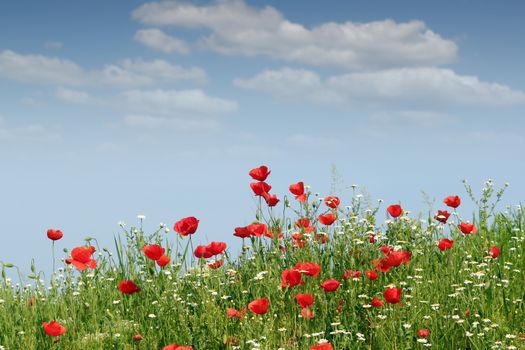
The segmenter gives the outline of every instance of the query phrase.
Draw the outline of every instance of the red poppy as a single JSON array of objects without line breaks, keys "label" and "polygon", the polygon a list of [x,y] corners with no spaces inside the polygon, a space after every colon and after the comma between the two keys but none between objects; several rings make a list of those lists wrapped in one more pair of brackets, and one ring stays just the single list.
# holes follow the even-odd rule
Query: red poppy
[{"label": "red poppy", "polygon": [[150,259],[155,261],[159,259],[164,255],[165,249],[161,247],[162,246],[155,244],[151,244],[153,245],[148,245],[143,248],[143,253]]},{"label": "red poppy", "polygon": [[218,255],[223,253],[227,247],[227,244],[224,242],[211,242],[207,247],[210,252],[214,255]]},{"label": "red poppy", "polygon": [[372,270],[367,270],[365,273],[366,278],[372,281],[378,278],[379,275],[374,271]]},{"label": "red poppy", "polygon": [[369,243],[375,243],[376,239],[376,235],[374,234],[370,234],[369,237]]},{"label": "red poppy", "polygon": [[280,200],[279,200],[275,194],[270,194],[266,192],[265,191],[262,195],[262,196],[265,200],[268,206],[271,207],[276,206]]},{"label": "red poppy", "polygon": [[313,318],[314,315],[312,311],[309,307],[303,307],[301,311],[301,315],[305,318],[309,319]]},{"label": "red poppy", "polygon": [[373,265],[376,270],[380,272],[387,273],[389,272],[391,267],[388,263],[386,259],[374,259],[373,261]]},{"label": "red poppy", "polygon": [[313,345],[310,348],[310,350],[333,350],[333,348],[331,344],[329,343],[321,343],[323,344]]},{"label": "red poppy", "polygon": [[295,197],[299,202],[303,203],[306,201],[307,197],[304,190],[304,183],[302,182],[298,182],[298,183],[290,185],[289,188],[290,192],[295,195]]},{"label": "red poppy", "polygon": [[265,298],[261,298],[253,301],[248,304],[248,309],[252,312],[256,314],[265,314],[268,310],[268,308],[270,303],[269,299]]},{"label": "red poppy", "polygon": [[198,258],[206,258],[206,259],[211,257],[214,255],[208,250],[208,246],[200,245],[196,247],[194,251],[194,256]]},{"label": "red poppy", "polygon": [[401,288],[388,288],[384,293],[384,297],[387,302],[393,304],[399,303],[401,299],[401,296],[402,292]]},{"label": "red poppy", "polygon": [[193,350],[193,347],[191,346],[183,346],[176,344],[171,344],[164,347],[163,346],[163,350]]},{"label": "red poppy", "polygon": [[212,263],[208,264],[208,266],[212,269],[216,269],[220,268],[223,264],[223,260],[220,260],[216,261]]},{"label": "red poppy", "polygon": [[461,204],[461,200],[459,196],[449,196],[445,198],[444,198],[443,202],[448,206],[453,208],[457,208]]},{"label": "red poppy", "polygon": [[394,249],[384,245],[380,247],[380,249],[384,255],[387,255],[389,253]]},{"label": "red poppy", "polygon": [[71,252],[71,263],[78,269],[82,271],[89,267],[93,269],[97,267],[96,261],[92,259],[92,254],[96,251],[95,247],[91,246],[82,246],[74,248]]},{"label": "red poppy", "polygon": [[335,280],[327,280],[323,282],[322,282],[320,286],[327,292],[332,292],[336,291],[341,284],[339,281]]},{"label": "red poppy", "polygon": [[248,238],[251,236],[251,232],[246,228],[248,227],[238,227],[234,229],[234,234],[232,235],[242,238]]},{"label": "red poppy", "polygon": [[165,266],[170,262],[170,258],[168,256],[164,255],[162,255],[158,260],[157,258],[156,262],[160,267],[164,267]]},{"label": "red poppy", "polygon": [[321,269],[320,265],[314,263],[308,262],[300,262],[295,265],[295,269],[300,272],[303,273],[308,276],[317,277],[321,270]]},{"label": "red poppy", "polygon": [[296,297],[296,301],[298,302],[299,306],[303,308],[311,306],[314,302],[314,296],[310,294],[297,294]]},{"label": "red poppy", "polygon": [[361,277],[362,275],[361,271],[346,270],[344,274],[344,279],[347,280],[350,278],[355,279],[357,279]]},{"label": "red poppy", "polygon": [[177,221],[174,225],[174,231],[178,233],[183,236],[186,236],[195,233],[198,227],[199,221],[197,218],[193,217],[187,217]]},{"label": "red poppy", "polygon": [[265,236],[270,238],[274,237],[269,233],[267,225],[262,223],[260,224],[252,224],[247,226],[247,230],[251,233],[251,235],[259,237],[264,235]]},{"label": "red poppy", "polygon": [[131,294],[135,293],[140,292],[140,288],[138,288],[136,284],[131,280],[122,280],[119,285],[119,289],[122,293],[127,294]]},{"label": "red poppy", "polygon": [[498,258],[501,252],[500,248],[496,247],[498,246],[493,246],[493,248],[492,246],[490,250],[491,254],[491,257],[494,259]]},{"label": "red poppy", "polygon": [[235,318],[242,319],[244,316],[245,311],[246,313],[246,309],[244,308],[240,310],[238,310],[231,308],[227,308],[227,317],[230,318]]},{"label": "red poppy", "polygon": [[55,241],[61,239],[63,236],[63,234],[61,230],[49,229],[47,231],[47,237],[51,240]]},{"label": "red poppy", "polygon": [[419,329],[417,335],[419,337],[424,338],[428,338],[430,335],[430,333],[428,329]]},{"label": "red poppy", "polygon": [[43,325],[44,331],[48,336],[52,337],[56,337],[62,335],[66,332],[66,328],[58,322],[56,321],[55,321],[48,322],[43,322]]},{"label": "red poppy", "polygon": [[340,204],[340,199],[336,196],[328,196],[324,199],[324,203],[329,207],[333,209],[336,209]]},{"label": "red poppy", "polygon": [[139,334],[134,335],[132,338],[134,341],[139,341],[143,340],[143,337]]},{"label": "red poppy", "polygon": [[371,302],[371,304],[372,306],[377,308],[378,307],[382,307],[384,304],[382,300],[381,302],[381,300],[377,298],[373,298]]},{"label": "red poppy", "polygon": [[284,288],[292,287],[300,284],[304,284],[301,273],[294,269],[287,269],[282,272],[282,283],[281,287]]},{"label": "red poppy", "polygon": [[331,213],[326,213],[328,214],[320,215],[318,218],[320,223],[327,226],[331,225],[336,220],[336,216],[335,215]]},{"label": "red poppy", "polygon": [[395,218],[398,217],[402,214],[403,210],[401,206],[397,204],[393,204],[395,205],[389,205],[391,206],[387,207],[387,210],[390,215]]},{"label": "red poppy", "polygon": [[438,244],[438,248],[442,251],[450,250],[453,246],[454,241],[446,238],[444,238],[440,240]]},{"label": "red poppy", "polygon": [[299,228],[303,228],[306,233],[312,232],[316,229],[314,228],[316,227],[310,226],[310,220],[307,218],[299,218],[295,223],[295,225]]},{"label": "red poppy", "polygon": [[264,192],[265,193],[269,193],[272,187],[268,184],[265,182],[253,182],[249,185],[256,196],[262,196]]},{"label": "red poppy", "polygon": [[386,257],[386,262],[389,266],[398,267],[401,263],[408,264],[410,259],[411,253],[406,251],[401,251],[391,250]]},{"label": "red poppy", "polygon": [[442,223],[446,223],[451,214],[447,211],[446,210],[442,211],[443,210],[438,210],[438,212],[434,217],[436,220],[442,222]]},{"label": "red poppy", "polygon": [[265,181],[268,176],[271,172],[272,171],[269,171],[267,166],[260,166],[260,167],[250,170],[249,174],[254,180],[261,181]]},{"label": "red poppy", "polygon": [[461,222],[458,227],[463,234],[475,234],[477,233],[477,229],[475,225],[473,224]]}]

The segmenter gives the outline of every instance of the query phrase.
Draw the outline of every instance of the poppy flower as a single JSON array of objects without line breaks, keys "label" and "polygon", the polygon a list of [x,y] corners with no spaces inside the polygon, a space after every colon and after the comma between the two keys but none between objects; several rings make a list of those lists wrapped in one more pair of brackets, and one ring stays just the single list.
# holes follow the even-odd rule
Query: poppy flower
[{"label": "poppy flower", "polygon": [[161,247],[162,246],[155,244],[151,244],[153,245],[148,245],[143,248],[143,252],[146,256],[148,258],[155,261],[159,259],[164,255],[165,249]]},{"label": "poppy flower", "polygon": [[399,303],[401,299],[402,290],[399,288],[388,288],[384,293],[384,297],[387,302],[393,304]]},{"label": "poppy flower", "polygon": [[163,267],[167,265],[170,261],[170,258],[168,256],[164,255],[163,255],[158,259],[156,260],[156,264],[157,262],[158,266]]},{"label": "poppy flower", "polygon": [[252,312],[256,314],[265,314],[268,310],[268,308],[270,303],[269,299],[265,298],[261,298],[253,301],[248,304],[248,309]]},{"label": "poppy flower", "polygon": [[214,255],[218,255],[223,253],[227,247],[227,244],[224,242],[211,242],[207,247],[208,250]]},{"label": "poppy flower", "polygon": [[443,202],[448,206],[453,208],[457,208],[461,204],[461,200],[459,196],[449,196],[445,198],[444,198]]},{"label": "poppy flower", "polygon": [[434,217],[436,220],[442,222],[442,223],[446,223],[451,214],[447,211],[446,210],[442,211],[443,210],[438,210],[438,212]]},{"label": "poppy flower", "polygon": [[316,345],[312,345],[310,348],[310,350],[333,350],[333,348],[331,344],[326,342],[321,344]]},{"label": "poppy flower", "polygon": [[320,265],[314,263],[308,262],[300,262],[295,265],[295,269],[300,272],[305,274],[305,275],[313,277],[317,277],[321,270],[321,269]]},{"label": "poppy flower", "polygon": [[324,199],[324,203],[329,207],[333,209],[337,209],[340,204],[340,199],[336,196],[328,196]]},{"label": "poppy flower", "polygon": [[493,246],[493,248],[492,246],[490,250],[491,254],[491,257],[494,259],[498,258],[501,252],[500,248],[496,247],[498,246]]},{"label": "poppy flower", "polygon": [[209,268],[213,269],[217,269],[221,267],[223,264],[223,260],[220,260],[216,261],[212,263],[208,264]]},{"label": "poppy flower", "polygon": [[322,282],[320,286],[327,292],[332,292],[336,291],[341,284],[339,281],[335,280],[327,280],[323,282]]},{"label": "poppy flower", "polygon": [[307,218],[300,218],[295,222],[295,226],[299,227],[297,228],[302,228],[307,233],[312,232],[316,229],[314,228],[316,227],[310,226],[310,220]]},{"label": "poppy flower", "polygon": [[311,306],[314,302],[314,296],[310,294],[297,294],[296,296],[296,300],[300,307],[304,308],[307,307]]},{"label": "poppy flower", "polygon": [[279,200],[275,194],[270,194],[266,192],[265,191],[262,195],[266,202],[269,207],[273,207],[277,205],[280,200]]},{"label": "poppy flower", "polygon": [[387,209],[388,213],[394,218],[395,218],[399,217],[402,213],[403,210],[401,206],[397,204],[393,204],[395,205],[390,205]]},{"label": "poppy flower", "polygon": [[74,248],[71,252],[71,258],[70,262],[79,270],[82,271],[89,267],[93,269],[97,267],[96,260],[92,259],[92,255],[95,251],[95,247],[91,246],[81,246]]},{"label": "poppy flower", "polygon": [[61,230],[49,229],[47,231],[47,237],[51,240],[55,241],[61,239],[63,236],[63,234]]},{"label": "poppy flower", "polygon": [[384,245],[380,247],[380,249],[384,255],[387,255],[389,253],[394,249]]},{"label": "poppy flower", "polygon": [[138,288],[136,284],[131,280],[122,280],[119,285],[119,289],[122,293],[127,294],[131,294],[135,293],[140,292],[140,288]]},{"label": "poppy flower", "polygon": [[388,263],[386,259],[374,259],[372,264],[376,270],[383,273],[387,273],[390,271],[391,267]]},{"label": "poppy flower", "polygon": [[450,250],[453,246],[454,241],[446,238],[444,238],[440,240],[438,244],[438,248],[442,251]]},{"label": "poppy flower", "polygon": [[271,172],[272,171],[269,171],[267,166],[261,166],[257,168],[255,168],[250,170],[249,174],[254,180],[261,181],[265,181],[268,176]]},{"label": "poppy flower", "polygon": [[268,184],[265,182],[254,182],[249,185],[256,196],[262,196],[264,192],[265,193],[269,193],[272,187]]},{"label": "poppy flower", "polygon": [[282,272],[282,283],[281,287],[284,288],[292,287],[300,284],[304,284],[301,273],[294,269],[287,269]]},{"label": "poppy flower", "polygon": [[232,235],[242,238],[248,238],[251,236],[251,232],[249,231],[247,227],[238,227],[234,229],[234,234]]},{"label": "poppy flower", "polygon": [[366,278],[371,281],[372,281],[378,278],[379,275],[374,271],[372,270],[367,270],[365,273]]},{"label": "poppy flower", "polygon": [[270,238],[274,237],[269,233],[267,225],[262,223],[260,224],[252,224],[247,226],[247,230],[251,233],[252,236],[256,236],[259,237],[264,235],[265,236]]},{"label": "poppy flower", "polygon": [[43,322],[43,325],[44,331],[48,336],[53,337],[57,337],[66,333],[66,328],[58,322],[56,321],[52,321],[50,322]]},{"label": "poppy flower", "polygon": [[392,267],[398,267],[401,263],[408,264],[409,264],[410,260],[411,253],[407,251],[401,251],[392,250],[387,254],[385,259],[387,264]]},{"label": "poppy flower", "polygon": [[369,237],[369,243],[375,243],[376,239],[376,235],[374,234],[370,234]]},{"label": "poppy flower", "polygon": [[174,231],[178,233],[183,236],[186,236],[195,233],[198,227],[199,221],[197,218],[193,217],[187,217],[177,221],[174,225]]},{"label": "poppy flower", "polygon": [[377,308],[378,307],[382,307],[384,304],[382,300],[381,302],[381,300],[377,298],[373,298],[371,302],[371,304],[372,306]]},{"label": "poppy flower", "polygon": [[327,226],[331,225],[336,219],[336,217],[335,215],[331,213],[326,213],[328,214],[320,215],[318,218],[320,223]]},{"label": "poppy flower", "polygon": [[312,311],[309,307],[303,307],[301,311],[301,315],[305,318],[309,319],[313,318],[314,315]]},{"label": "poppy flower", "polygon": [[305,202],[307,198],[304,189],[304,183],[302,182],[298,182],[298,183],[290,185],[289,188],[290,192],[295,195],[295,197],[299,202],[303,203]]},{"label": "poppy flower", "polygon": [[477,229],[475,225],[473,224],[461,222],[458,227],[463,234],[475,234],[477,233]]},{"label": "poppy flower", "polygon": [[208,250],[208,246],[200,245],[196,247],[194,251],[194,256],[198,258],[203,258],[208,259],[206,258],[210,258],[214,255]]},{"label": "poppy flower", "polygon": [[418,337],[423,338],[428,338],[430,335],[430,333],[428,329],[419,329],[417,335]]},{"label": "poppy flower", "polygon": [[360,271],[346,270],[344,274],[344,279],[347,280],[350,278],[355,279],[361,278],[362,274]]},{"label": "poppy flower", "polygon": [[143,337],[139,334],[134,335],[132,338],[134,341],[142,341],[143,339]]},{"label": "poppy flower", "polygon": [[163,350],[193,350],[193,347],[191,346],[183,346],[176,344],[171,344],[164,347],[163,346]]},{"label": "poppy flower", "polygon": [[230,318],[235,318],[242,319],[244,316],[245,311],[246,313],[246,309],[244,308],[240,310],[237,310],[233,308],[227,308],[227,317]]}]

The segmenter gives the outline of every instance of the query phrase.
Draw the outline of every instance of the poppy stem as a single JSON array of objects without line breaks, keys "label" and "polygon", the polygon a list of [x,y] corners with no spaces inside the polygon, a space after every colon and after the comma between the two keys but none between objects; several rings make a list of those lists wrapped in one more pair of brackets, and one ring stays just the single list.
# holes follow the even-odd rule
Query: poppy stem
[{"label": "poppy stem", "polygon": [[53,266],[52,264],[53,268],[53,275],[55,271],[55,242],[53,239],[52,244],[52,252]]}]

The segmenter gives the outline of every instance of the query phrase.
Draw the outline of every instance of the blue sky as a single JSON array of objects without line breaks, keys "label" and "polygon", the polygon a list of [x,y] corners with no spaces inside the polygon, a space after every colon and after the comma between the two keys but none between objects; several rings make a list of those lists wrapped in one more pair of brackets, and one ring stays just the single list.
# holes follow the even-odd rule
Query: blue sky
[{"label": "blue sky", "polygon": [[286,193],[289,184],[302,180],[323,196],[331,191],[331,165],[335,164],[343,180],[339,195],[347,203],[351,192],[343,189],[356,182],[375,199],[397,202],[416,212],[427,210],[419,191],[424,190],[439,201],[445,196],[456,193],[465,196],[460,179],[466,179],[479,189],[488,177],[500,184],[511,182],[504,204],[516,204],[522,200],[525,138],[525,81],[523,74],[525,23],[519,18],[525,7],[522,1],[493,2],[461,1],[422,2],[418,1],[284,1],[112,2],[28,1],[3,1],[0,5],[0,132],[2,240],[0,257],[27,270],[31,256],[42,266],[50,265],[45,232],[50,227],[63,229],[65,236],[59,247],[79,246],[86,235],[94,236],[109,247],[119,219],[132,224],[139,213],[146,214],[146,227],[154,229],[160,221],[171,225],[179,218],[195,214],[202,221],[196,240],[224,240],[235,246],[232,228],[250,223],[254,207],[247,170],[264,163],[273,170],[269,180],[279,198]]}]

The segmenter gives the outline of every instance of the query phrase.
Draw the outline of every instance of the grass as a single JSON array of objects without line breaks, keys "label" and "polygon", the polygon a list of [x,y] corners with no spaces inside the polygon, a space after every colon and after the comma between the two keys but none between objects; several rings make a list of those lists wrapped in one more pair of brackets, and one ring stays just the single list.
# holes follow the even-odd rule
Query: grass
[{"label": "grass", "polygon": [[[457,226],[460,221],[467,221],[459,206],[444,225],[433,217],[414,216],[406,210],[397,218],[388,217],[384,222],[378,221],[385,211],[379,207],[366,208],[362,198],[356,192],[348,205],[332,209],[306,188],[304,204],[286,195],[277,206],[269,207],[260,195],[254,223],[265,223],[272,237],[251,235],[246,238],[235,238],[243,241],[241,253],[234,257],[227,251],[208,259],[195,257],[191,237],[200,232],[184,236],[161,228],[146,234],[142,224],[128,229],[122,224],[122,235],[115,237],[115,248],[100,248],[95,238],[87,238],[83,245],[95,247],[96,268],[80,271],[72,264],[63,263],[72,253],[66,250],[54,274],[48,279],[33,266],[30,276],[21,276],[16,284],[7,277],[6,271],[17,267],[3,262],[0,292],[0,349],[160,349],[174,343],[200,350],[239,349],[309,349],[318,344],[325,344],[318,349],[418,349],[428,347],[436,349],[525,349],[525,225],[524,208],[517,206],[498,213],[495,208],[504,193],[488,181],[480,199],[475,198],[470,187],[466,184],[467,193],[480,209],[470,221],[477,227],[477,234],[463,234]],[[374,259],[388,259],[391,253],[382,253],[381,246],[410,253],[409,262],[390,266],[389,272],[378,272],[379,277],[372,281],[365,277],[365,271],[374,270]],[[294,268],[299,262],[310,262],[320,265],[321,271],[317,277],[307,276],[303,270],[299,271],[303,284],[296,285],[293,279],[283,281],[283,271]],[[143,247],[153,244],[161,245],[171,260],[162,268],[144,254]],[[300,293],[309,293],[316,299],[309,309],[313,318],[304,318],[295,297]],[[54,338],[46,334],[42,323],[54,320],[65,327],[66,333]],[[249,302],[266,297],[270,302],[267,313],[258,314],[246,309]],[[385,300],[384,291],[394,286],[402,290],[401,302],[392,304]],[[122,280],[132,280],[141,291],[127,295],[118,289]],[[322,282],[331,278],[342,283],[336,291],[328,292],[319,287]],[[336,222],[323,226],[317,218],[324,213],[336,214]],[[446,236],[454,241],[452,248],[444,251],[438,249],[437,242]],[[309,218],[311,231],[294,223],[300,218]],[[344,279],[347,270],[361,271],[361,275]],[[239,317],[227,317],[227,308],[237,309]],[[376,297],[385,304],[375,308],[369,303]],[[207,264],[223,260],[223,266],[213,269]],[[500,255],[494,258],[491,249],[494,245],[500,249]],[[418,331],[428,329],[429,337],[418,336]],[[55,254],[54,241],[50,246],[50,260]]]}]

